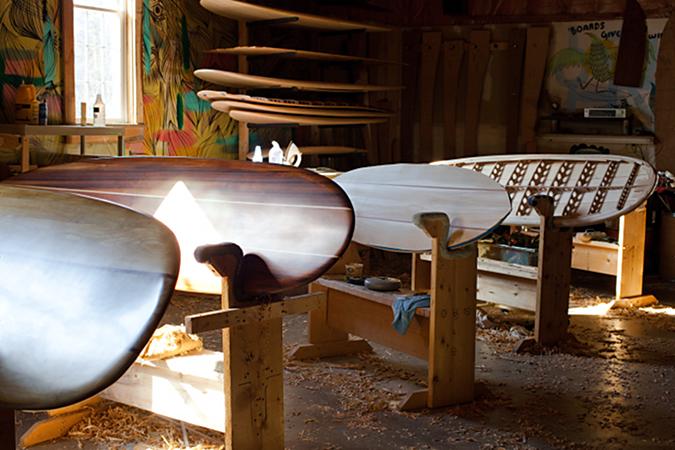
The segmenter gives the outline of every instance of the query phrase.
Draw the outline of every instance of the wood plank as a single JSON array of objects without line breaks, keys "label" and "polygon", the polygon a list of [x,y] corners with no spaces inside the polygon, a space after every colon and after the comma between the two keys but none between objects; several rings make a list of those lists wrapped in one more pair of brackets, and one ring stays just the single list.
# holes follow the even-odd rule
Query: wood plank
[{"label": "wood plank", "polygon": [[645,244],[646,222],[647,210],[645,204],[630,213],[620,217],[619,234],[619,242],[617,268],[616,299],[638,296],[642,294]]},{"label": "wood plank", "polygon": [[417,30],[407,30],[403,31],[402,62],[406,65],[403,71],[402,82],[404,89],[402,92],[401,113],[401,162],[413,162],[415,153],[415,141],[413,133],[413,128],[409,124],[415,123],[416,119],[415,115],[419,88],[418,81],[420,61],[421,55],[420,56],[421,31]]},{"label": "wood plank", "polygon": [[491,32],[488,30],[471,30],[469,38],[469,44],[467,66],[467,84],[465,101],[464,134],[464,144],[462,154],[464,156],[478,155],[478,134],[483,87],[488,64],[490,56],[490,44]]},{"label": "wood plank", "polygon": [[[256,324],[234,326],[223,330],[225,413],[227,424],[225,432],[225,442],[227,450],[245,448],[284,449],[283,371],[282,318],[275,318],[261,321]],[[226,286],[223,291],[221,308],[230,309],[229,290]],[[227,285],[226,278],[223,285]]]},{"label": "wood plank", "polygon": [[523,77],[523,83],[521,95],[520,128],[521,145],[520,152],[532,153],[536,151],[536,131],[538,104],[544,76],[549,48],[550,28],[534,26],[527,29],[527,33],[525,53],[524,72],[527,76]]},{"label": "wood plank", "polygon": [[187,333],[198,333],[237,326],[254,324],[262,320],[268,320],[289,315],[305,313],[319,308],[325,301],[324,295],[320,293],[315,293],[285,299],[283,301],[239,308],[233,308],[190,315],[185,317],[185,324]]},{"label": "wood plank", "polygon": [[507,87],[509,95],[506,106],[506,144],[505,153],[517,153],[519,148],[518,143],[520,128],[520,113],[521,91],[523,72],[523,61],[525,52],[526,36],[526,31],[521,28],[512,28],[509,33],[509,69],[507,73]]},{"label": "wood plank", "polygon": [[63,0],[61,9],[62,17],[61,29],[62,37],[61,41],[63,46],[61,50],[63,69],[63,89],[64,123],[69,124],[75,124],[76,113],[75,96],[75,86],[74,35],[73,0]]},{"label": "wood plank", "polygon": [[175,357],[165,360],[149,362],[139,360],[114,384],[100,394],[104,398],[196,425],[225,433],[226,418],[223,385],[223,353],[204,350],[199,354]]},{"label": "wood plank", "polygon": [[534,207],[540,215],[539,255],[546,255],[539,258],[538,266],[539,280],[537,288],[537,299],[535,323],[535,339],[542,345],[554,345],[562,341],[566,336],[569,323],[568,313],[571,272],[572,230],[556,228],[552,223],[553,203],[550,198],[542,196],[537,201]]},{"label": "wood plank", "polygon": [[479,268],[477,279],[477,300],[513,307],[530,311],[536,311],[537,287],[537,283],[536,279],[522,278],[517,276],[481,270]]},{"label": "wood plank", "polygon": [[412,257],[411,291],[418,292],[423,290],[427,290],[431,288],[431,263],[421,258],[422,254],[413,252]]},{"label": "wood plank", "polygon": [[416,162],[427,161],[431,161],[433,157],[433,118],[436,78],[440,54],[441,38],[441,32],[424,32],[422,35],[421,54],[421,60],[419,82],[419,139],[420,145],[414,159]]},{"label": "wood plank", "polygon": [[675,23],[675,19],[671,16],[664,28],[659,47],[656,70],[656,87],[658,94],[655,98],[655,104],[654,111],[657,142],[656,165],[659,170],[668,170],[675,173],[675,129],[672,125],[675,121],[675,84],[671,82],[675,77]]},{"label": "wood plank", "polygon": [[82,421],[86,417],[92,413],[94,409],[88,409],[59,415],[53,416],[35,423],[20,437],[19,444],[21,448],[25,448],[47,442],[65,436],[71,428]]},{"label": "wood plank", "polygon": [[441,158],[453,158],[457,156],[457,115],[459,87],[459,83],[464,53],[464,44],[462,40],[445,41],[442,46],[443,52],[443,125],[444,129],[443,148]]},{"label": "wood plank", "polygon": [[475,328],[476,306],[476,269],[477,247],[473,245],[448,253],[446,241],[449,225],[448,217],[440,214],[429,215],[423,214],[420,224],[432,238],[431,299],[431,313],[429,329],[428,388],[427,407],[437,407],[466,402],[473,400],[474,394]]},{"label": "wood plank", "polygon": [[618,259],[619,250],[617,245],[609,244],[604,246],[598,245],[592,241],[588,243],[573,240],[572,263],[572,268],[611,275],[617,275]]}]

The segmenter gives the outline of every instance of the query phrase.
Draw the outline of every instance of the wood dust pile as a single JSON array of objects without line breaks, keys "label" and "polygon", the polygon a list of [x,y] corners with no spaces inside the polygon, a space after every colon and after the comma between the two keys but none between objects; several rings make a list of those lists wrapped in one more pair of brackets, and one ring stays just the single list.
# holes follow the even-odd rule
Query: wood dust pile
[{"label": "wood dust pile", "polygon": [[[84,441],[101,443],[111,450],[127,450],[131,448],[138,450],[218,450],[224,449],[223,434],[185,424],[183,429],[180,423],[157,415],[124,405],[112,404],[106,407],[95,410],[92,414],[73,427],[68,433],[68,437],[77,440],[81,449]],[[136,443],[132,448],[129,443]],[[187,445],[185,439],[187,436]]]}]

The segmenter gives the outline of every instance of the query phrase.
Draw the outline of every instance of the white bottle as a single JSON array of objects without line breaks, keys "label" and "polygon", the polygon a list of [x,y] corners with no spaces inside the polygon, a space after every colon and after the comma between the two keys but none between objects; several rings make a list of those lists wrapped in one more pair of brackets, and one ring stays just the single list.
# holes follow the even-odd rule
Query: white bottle
[{"label": "white bottle", "polygon": [[254,155],[253,153],[252,161],[256,163],[263,162],[263,158],[261,146],[257,145],[254,150]]},{"label": "white bottle", "polygon": [[101,94],[97,94],[96,100],[93,106],[93,126],[105,126],[105,105],[102,100]]},{"label": "white bottle", "polygon": [[274,164],[283,164],[283,152],[279,145],[277,141],[272,141],[272,147],[269,151],[268,162]]}]

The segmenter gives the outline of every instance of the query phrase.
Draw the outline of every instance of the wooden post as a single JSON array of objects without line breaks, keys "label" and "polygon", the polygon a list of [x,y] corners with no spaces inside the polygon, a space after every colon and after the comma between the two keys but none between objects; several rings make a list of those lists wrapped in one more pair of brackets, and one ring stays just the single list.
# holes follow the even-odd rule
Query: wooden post
[{"label": "wooden post", "polygon": [[29,149],[30,140],[29,136],[20,136],[21,144],[21,173],[29,171],[30,167],[30,147]]},{"label": "wooden post", "polygon": [[571,229],[561,229],[553,225],[554,202],[550,196],[538,195],[530,198],[530,203],[540,216],[540,225],[536,313],[535,322],[535,340],[542,345],[555,345],[566,337],[569,322],[568,313],[571,270],[572,238],[573,234]]},{"label": "wooden post", "polygon": [[8,409],[0,409],[0,448],[7,449],[14,449],[16,444],[15,431],[15,414],[14,410]]},{"label": "wooden post", "polygon": [[[226,449],[284,449],[283,369],[282,321],[280,317],[261,321],[257,323],[234,326],[223,330],[224,380],[226,429],[225,438]],[[229,299],[231,288],[228,278],[223,278],[222,309],[230,308]]]},{"label": "wooden post", "polygon": [[619,246],[617,266],[616,298],[619,299],[629,297],[641,296],[642,294],[646,222],[646,206],[644,204],[630,213],[620,217],[619,236]]},{"label": "wooden post", "polygon": [[416,292],[431,289],[431,263],[421,258],[422,254],[417,253],[412,254],[412,267],[411,286],[411,290]]},{"label": "wooden post", "polygon": [[318,309],[309,312],[308,325],[308,340],[309,344],[297,346],[291,354],[290,359],[299,360],[352,354],[372,351],[372,347],[364,339],[350,339],[349,333],[333,328],[328,324],[327,317],[327,311],[329,306],[328,289],[316,283],[311,283],[309,289],[310,293],[321,292],[326,293],[326,299]]},{"label": "wooden post", "polygon": [[[238,160],[246,160],[250,150],[249,133],[249,128],[246,122],[238,121]],[[249,39],[248,26],[246,21],[240,20],[238,23],[238,46],[247,46],[249,43]],[[249,72],[248,65],[248,60],[246,55],[238,55],[238,69],[239,73],[246,74]]]},{"label": "wooden post", "polygon": [[447,248],[447,239],[449,227],[449,219],[445,214],[433,213],[416,215],[415,221],[432,239],[431,296],[431,311],[429,333],[428,374],[428,386],[426,390],[414,392],[402,403],[401,409],[415,409],[426,406],[431,408],[472,401],[474,397],[475,329],[477,267],[477,247],[473,245],[449,252]]}]

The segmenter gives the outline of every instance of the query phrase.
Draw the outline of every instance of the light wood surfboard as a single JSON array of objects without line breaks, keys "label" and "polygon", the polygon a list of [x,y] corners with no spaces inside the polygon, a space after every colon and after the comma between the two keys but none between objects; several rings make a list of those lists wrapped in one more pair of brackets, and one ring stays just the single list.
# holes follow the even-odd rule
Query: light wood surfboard
[{"label": "light wood surfboard", "polygon": [[369,111],[374,112],[388,113],[388,111],[370,107],[366,105],[359,105],[337,102],[316,101],[289,99],[279,99],[228,93],[224,91],[203,90],[198,92],[198,96],[203,100],[212,102],[224,100],[238,101],[243,102],[257,104],[288,107],[317,109],[321,108],[330,109]]},{"label": "light wood surfboard", "polygon": [[383,32],[390,31],[390,29],[382,26],[365,24],[346,20],[342,20],[308,14],[261,6],[239,1],[227,0],[201,0],[200,3],[203,7],[212,12],[235,20],[252,21],[282,20],[290,19],[285,25],[291,26],[313,28],[327,30],[362,30],[370,32]]},{"label": "light wood surfboard", "polygon": [[155,329],[173,293],[179,267],[179,250],[174,236],[168,228],[155,219],[120,206],[73,195],[0,185],[0,272],[3,276],[0,292],[2,359],[0,366],[0,407],[10,409],[52,409],[75,403],[96,394],[116,381],[136,359]]},{"label": "light wood surfboard", "polygon": [[256,104],[229,100],[213,101],[211,107],[219,111],[228,113],[233,110],[241,110],[282,114],[287,114],[311,116],[339,117],[352,118],[361,118],[365,117],[380,118],[386,119],[392,116],[392,114],[379,112],[322,108],[304,108],[300,109],[292,107]]},{"label": "light wood surfboard", "polygon": [[288,166],[224,160],[172,157],[126,157],[122,158],[102,158],[46,167],[4,180],[8,183],[54,190],[60,190],[116,202],[156,217],[167,225],[177,235],[183,257],[177,288],[181,290],[216,294],[221,292],[221,280],[203,264],[197,262],[192,254],[201,245],[229,242],[237,245],[243,251],[243,261],[237,272],[236,298],[243,302],[295,289],[319,277],[338,259],[349,243],[353,226],[353,214],[349,200],[339,187],[326,178],[306,170]]},{"label": "light wood surfboard", "polygon": [[500,155],[460,159],[436,162],[431,164],[455,166],[485,174],[506,188],[512,201],[513,211],[504,221],[505,225],[539,226],[539,216],[526,200],[532,195],[541,194],[553,196],[555,205],[554,223],[562,227],[577,227],[593,225],[624,215],[636,208],[646,200],[655,188],[656,174],[653,168],[644,161],[624,156],[598,155],[525,154],[521,155]]},{"label": "light wood surfboard", "polygon": [[323,126],[355,125],[381,123],[386,121],[386,118],[344,117],[327,117],[300,115],[281,114],[261,112],[237,110],[230,110],[228,113],[231,118],[235,120],[252,124],[277,124]]},{"label": "light wood surfboard", "polygon": [[422,252],[431,250],[431,239],[413,223],[413,217],[418,213],[441,212],[447,214],[450,222],[449,248],[459,247],[480,239],[501,223],[510,211],[510,200],[504,188],[484,175],[452,167],[421,164],[396,164],[361,168],[340,175],[335,180],[345,191],[352,202],[356,217],[356,225],[353,237],[355,242],[391,251],[410,252]]},{"label": "light wood surfboard", "polygon": [[198,69],[193,73],[196,77],[204,81],[228,87],[248,89],[292,89],[323,92],[333,92],[356,93],[397,90],[402,88],[399,86],[387,86],[363,84],[294,80],[260,76],[239,73],[235,72],[210,69]]},{"label": "light wood surfboard", "polygon": [[256,57],[263,56],[275,56],[279,57],[301,59],[336,62],[360,62],[372,64],[401,64],[393,61],[348,55],[302,50],[273,47],[249,46],[239,46],[237,47],[210,50],[208,53],[225,54],[239,55]]}]

